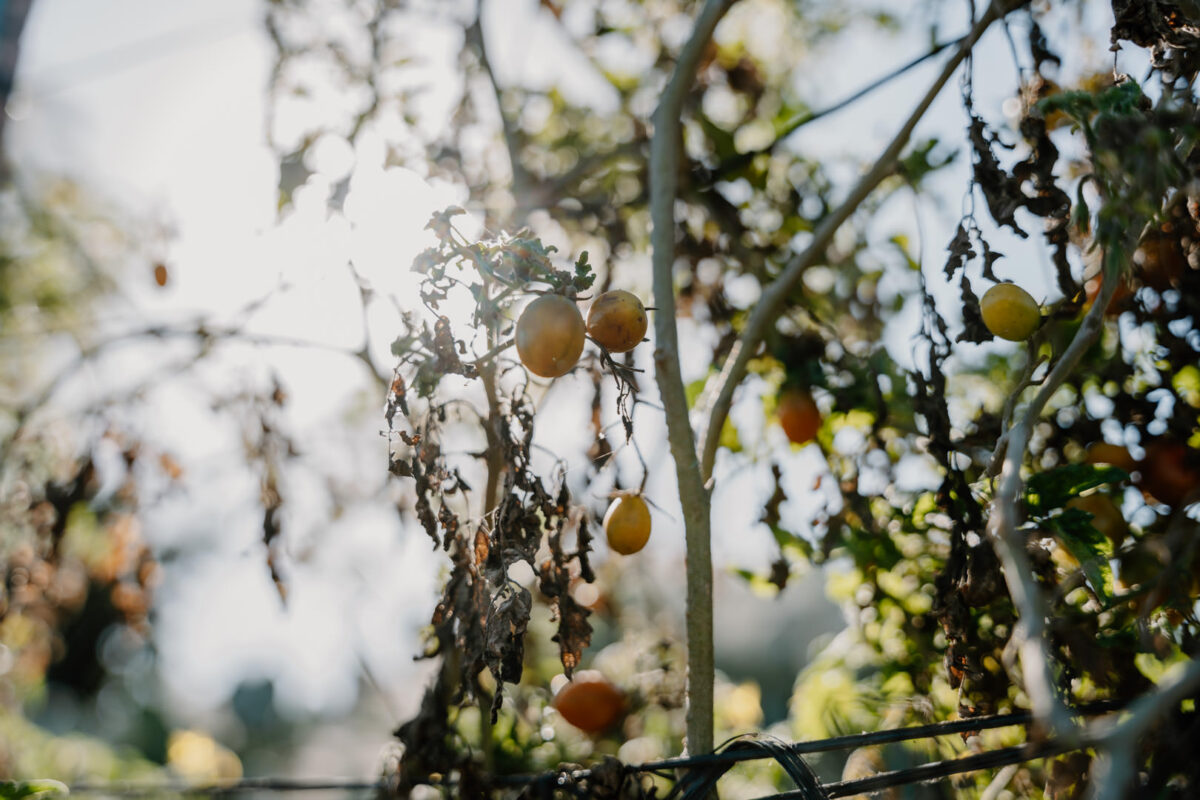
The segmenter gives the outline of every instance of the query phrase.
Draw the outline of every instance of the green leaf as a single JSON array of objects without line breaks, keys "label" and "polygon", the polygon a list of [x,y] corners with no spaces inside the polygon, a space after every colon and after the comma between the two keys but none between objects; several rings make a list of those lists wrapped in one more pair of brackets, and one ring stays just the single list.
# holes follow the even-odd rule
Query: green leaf
[{"label": "green leaf", "polygon": [[694,408],[707,383],[707,377],[704,377],[690,383],[685,386],[685,397],[689,408]]},{"label": "green leaf", "polygon": [[1128,480],[1129,476],[1125,471],[1114,467],[1089,464],[1072,464],[1036,474],[1029,479],[1026,490],[1026,502],[1032,516],[1043,517],[1053,510],[1064,507],[1068,500],[1091,488]]},{"label": "green leaf", "polygon": [[719,447],[727,449],[732,452],[741,452],[742,448],[739,435],[737,429],[727,416],[723,423],[718,441]]},{"label": "green leaf", "polygon": [[1110,541],[1091,524],[1092,514],[1071,507],[1048,523],[1053,528],[1059,541],[1079,563],[1088,583],[1106,606],[1111,603],[1114,589],[1114,581],[1109,559],[1112,549]]},{"label": "green leaf", "polygon": [[811,560],[813,553],[813,545],[806,539],[777,525],[771,525],[771,531],[773,536],[782,550],[791,551],[807,560]]},{"label": "green leaf", "polygon": [[697,121],[712,145],[716,156],[718,160],[724,161],[738,155],[733,133],[718,126],[702,114],[697,114]]}]

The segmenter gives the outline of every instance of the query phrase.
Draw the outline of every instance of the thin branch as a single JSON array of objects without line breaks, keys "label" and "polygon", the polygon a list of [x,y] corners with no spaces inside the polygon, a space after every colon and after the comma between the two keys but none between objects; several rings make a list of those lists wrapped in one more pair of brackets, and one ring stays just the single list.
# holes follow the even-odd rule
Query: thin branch
[{"label": "thin branch", "polygon": [[680,153],[682,108],[704,50],[716,26],[734,0],[707,0],[666,86],[655,114],[650,156],[650,178],[653,272],[656,376],[666,413],[669,443],[675,463],[686,537],[688,681],[687,748],[689,752],[707,752],[713,748],[713,684],[714,678],[710,498],[701,473],[680,365],[673,273],[676,232],[674,212]]},{"label": "thin branch", "polygon": [[739,154],[723,162],[715,171],[714,178],[719,179],[748,165],[758,156],[771,153],[800,128],[846,108],[881,87],[898,78],[952,46],[962,44],[967,37],[962,37],[958,39],[936,43],[925,53],[912,59],[860,88],[851,94],[819,110],[799,115],[786,123],[775,139],[765,146]]},{"label": "thin branch", "polygon": [[[0,147],[3,143],[5,122],[8,117],[6,107],[14,88],[16,71],[20,53],[21,39],[33,0],[12,0],[0,6]],[[0,184],[7,183],[10,175],[10,167],[6,158],[0,157]]]},{"label": "thin branch", "polygon": [[334,345],[288,337],[247,333],[236,327],[211,326],[201,321],[182,326],[152,325],[120,333],[81,348],[74,358],[51,377],[40,390],[12,411],[14,428],[0,439],[0,464],[6,463],[11,448],[24,432],[30,418],[53,399],[63,387],[82,367],[108,349],[131,342],[176,339],[195,339],[199,347],[198,359],[211,351],[211,345],[217,342],[230,341],[251,345],[308,348],[339,353],[354,357],[365,363],[370,374],[383,386],[383,381],[370,360],[367,346],[357,351]]},{"label": "thin branch", "polygon": [[956,70],[988,27],[1005,13],[1025,4],[1021,2],[1003,5],[997,0],[974,25],[889,145],[842,203],[824,219],[814,232],[810,246],[789,261],[781,273],[764,290],[716,380],[716,394],[700,416],[707,421],[702,441],[701,468],[705,482],[710,478],[722,427],[730,409],[734,393],[746,373],[748,365],[769,328],[779,316],[789,295],[807,269],[819,261],[836,233],[874,189],[891,174],[914,129]]},{"label": "thin branch", "polygon": [[1084,742],[1097,747],[1099,752],[1091,770],[1091,797],[1095,800],[1117,800],[1125,796],[1131,780],[1136,773],[1135,759],[1141,737],[1173,707],[1177,707],[1182,700],[1192,696],[1200,685],[1200,660],[1193,660],[1160,683],[1155,691],[1140,698],[1128,708],[1126,718],[1119,722],[1114,721],[1118,714],[1092,722],[1083,738]]},{"label": "thin branch", "polygon": [[464,31],[466,43],[474,47],[481,67],[491,87],[495,100],[511,171],[514,197],[518,196],[532,182],[520,158],[521,141],[519,133],[505,113],[501,88],[496,78],[488,52],[482,27],[483,0],[481,0],[475,19]]}]

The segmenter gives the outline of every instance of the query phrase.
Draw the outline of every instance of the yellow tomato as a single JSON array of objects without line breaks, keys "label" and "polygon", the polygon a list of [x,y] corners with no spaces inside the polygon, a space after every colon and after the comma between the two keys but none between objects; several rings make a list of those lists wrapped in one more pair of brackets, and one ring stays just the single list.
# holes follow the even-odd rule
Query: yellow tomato
[{"label": "yellow tomato", "polygon": [[515,337],[517,350],[523,364],[534,374],[548,378],[558,377],[568,373],[578,360],[583,350],[585,331],[582,316],[574,302],[560,295],[548,294],[536,299],[525,308],[517,322]]},{"label": "yellow tomato", "polygon": [[640,551],[647,543],[651,530],[651,519],[647,503],[638,493],[624,493],[617,496],[608,508],[603,521],[603,525],[608,543],[611,549],[623,555],[629,555]]},{"label": "yellow tomato", "polygon": [[611,352],[622,353],[631,350],[644,339],[648,325],[645,307],[637,296],[625,290],[613,290],[600,295],[594,300],[587,317],[587,333],[598,343]]},{"label": "yellow tomato", "polygon": [[1041,319],[1039,306],[1032,296],[1022,288],[1010,283],[1000,283],[987,290],[980,301],[980,311],[985,325],[993,335],[1011,341],[1023,341],[1029,338],[1040,325]]}]

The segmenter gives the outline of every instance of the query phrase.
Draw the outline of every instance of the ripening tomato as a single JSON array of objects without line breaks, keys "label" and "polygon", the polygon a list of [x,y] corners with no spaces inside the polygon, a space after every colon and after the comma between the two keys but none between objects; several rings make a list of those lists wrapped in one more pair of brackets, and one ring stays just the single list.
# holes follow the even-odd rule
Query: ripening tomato
[{"label": "ripening tomato", "polygon": [[651,518],[646,501],[637,493],[621,493],[611,503],[604,517],[603,525],[608,543],[611,549],[623,555],[629,555],[640,551],[646,544],[651,532]]},{"label": "ripening tomato", "polygon": [[1162,291],[1178,283],[1188,265],[1187,258],[1173,223],[1167,222],[1144,238],[1134,257],[1137,273],[1146,284],[1157,290]]},{"label": "ripening tomato", "polygon": [[1128,533],[1128,527],[1121,511],[1109,496],[1101,493],[1093,493],[1088,495],[1073,497],[1066,503],[1066,507],[1075,509],[1091,514],[1091,525],[1110,540],[1114,549],[1120,548]]},{"label": "ripening tomato", "polygon": [[780,424],[791,442],[798,444],[804,444],[814,439],[821,426],[821,416],[820,411],[810,393],[803,388],[789,387],[779,395],[777,412]]},{"label": "ripening tomato", "polygon": [[1171,506],[1177,506],[1200,486],[1200,469],[1188,463],[1189,450],[1183,443],[1168,439],[1158,439],[1147,444],[1145,457],[1139,466],[1141,475],[1139,486],[1159,501]]},{"label": "ripening tomato", "polygon": [[1099,465],[1109,465],[1131,473],[1137,468],[1137,464],[1126,447],[1097,441],[1088,447],[1085,457],[1085,463]]},{"label": "ripening tomato", "polygon": [[553,378],[566,374],[577,362],[583,350],[585,331],[582,317],[575,303],[561,295],[547,293],[529,304],[518,319],[515,336],[518,353],[522,362],[531,372],[542,377]]},{"label": "ripening tomato", "polygon": [[599,295],[593,302],[587,317],[587,333],[598,343],[611,352],[622,353],[631,350],[644,339],[647,330],[648,320],[645,307],[637,296],[625,290],[612,290]]},{"label": "ripening tomato", "polygon": [[987,290],[980,301],[980,310],[985,326],[994,335],[1010,341],[1023,341],[1029,338],[1039,326],[1041,321],[1040,308],[1032,296],[1022,288],[1010,283],[999,283]]},{"label": "ripening tomato", "polygon": [[625,698],[623,693],[596,670],[575,671],[573,679],[562,687],[556,695],[553,702],[554,707],[568,723],[585,732],[595,734],[608,730],[623,716],[625,709]]}]

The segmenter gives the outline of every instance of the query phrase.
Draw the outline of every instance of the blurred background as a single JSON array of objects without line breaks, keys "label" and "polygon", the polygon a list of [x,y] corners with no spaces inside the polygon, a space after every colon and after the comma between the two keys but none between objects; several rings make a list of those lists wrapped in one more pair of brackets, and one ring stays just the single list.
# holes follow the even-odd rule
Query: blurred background
[{"label": "blurred background", "polygon": [[[697,6],[681,0],[493,0],[484,3],[375,0],[37,0],[0,3],[5,48],[20,47],[2,134],[7,173],[0,191],[0,542],[9,567],[0,642],[0,776],[95,780],[171,773],[197,781],[248,775],[374,776],[386,761],[392,730],[414,713],[432,665],[416,659],[446,568],[413,517],[411,487],[389,475],[383,410],[402,313],[421,310],[412,259],[433,241],[425,226],[434,211],[461,204],[473,236],[527,226],[569,261],[586,248],[599,272],[650,301],[641,155],[649,113]],[[836,495],[816,448],[793,448],[762,412],[770,381],[751,377],[733,410],[740,446],[720,453],[714,518],[719,696],[729,729],[785,726],[796,675],[845,627],[838,594],[828,597],[822,570],[795,564],[785,590],[765,579],[781,547],[759,517],[778,465],[788,494],[783,521],[802,538]],[[743,0],[717,30],[717,56],[701,108],[737,153],[759,148],[791,120],[829,106],[967,29],[968,3]],[[647,480],[656,533],[639,560],[598,554],[599,582],[587,597],[601,619],[588,659],[621,673],[623,652],[682,639],[682,524],[653,380],[644,375],[634,419],[640,454],[622,446],[605,476],[586,475],[590,380],[564,377],[541,398],[538,438],[579,477],[575,492],[601,511],[607,490]],[[872,334],[900,366],[913,366],[915,260],[949,320],[958,322],[957,296],[941,277],[942,259],[965,201],[964,108],[951,87],[917,130],[933,173],[922,207],[898,197],[872,207],[861,238],[846,241],[890,310]],[[852,104],[784,136],[782,148],[804,156],[813,205],[880,151],[941,64],[935,56]],[[1062,3],[1040,20],[1066,46],[1063,84],[1112,68],[1106,3]],[[973,60],[976,110],[1000,126],[1016,118],[1012,38],[1030,35],[1022,20],[989,33]],[[1009,237],[997,270],[1043,299],[1056,296],[1043,247]],[[699,311],[682,318],[685,382],[704,378],[722,331]],[[761,282],[749,271],[723,274],[722,301],[742,310],[755,303]],[[738,211],[800,247],[806,235],[746,202]],[[930,463],[914,456],[899,475],[911,490],[936,483]],[[819,267],[805,280],[812,291],[831,291],[840,273]],[[549,681],[555,656],[549,644],[533,680]],[[641,346],[634,363],[650,368],[652,345]],[[853,449],[856,431],[844,429],[835,445]],[[987,359],[993,346],[969,347],[968,358]],[[615,423],[611,394],[605,394],[604,425]],[[901,236],[911,261],[894,257]],[[509,158],[515,136],[524,158]]]}]

